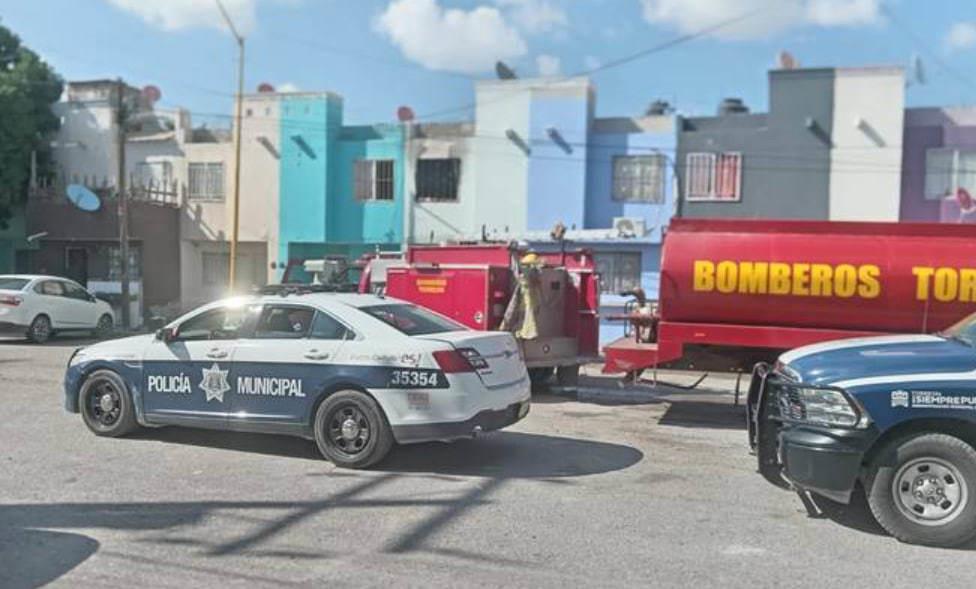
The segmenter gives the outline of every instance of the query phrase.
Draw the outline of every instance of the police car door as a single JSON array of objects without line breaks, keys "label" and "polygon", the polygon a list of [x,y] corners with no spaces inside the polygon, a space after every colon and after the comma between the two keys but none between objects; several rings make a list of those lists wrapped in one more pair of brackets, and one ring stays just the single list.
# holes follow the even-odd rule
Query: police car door
[{"label": "police car door", "polygon": [[306,426],[311,405],[332,373],[332,363],[350,330],[330,315],[309,305],[286,303],[268,303],[263,308],[252,332],[246,337],[241,339],[235,352],[236,386],[232,420],[246,420],[249,429],[286,432]]},{"label": "police car door", "polygon": [[232,402],[235,372],[232,361],[238,337],[247,317],[247,310],[242,306],[225,305],[207,310],[192,316],[176,326],[175,331],[168,340],[155,339],[147,349],[143,362],[143,407],[149,421],[153,423],[170,423],[190,425],[224,425]]}]

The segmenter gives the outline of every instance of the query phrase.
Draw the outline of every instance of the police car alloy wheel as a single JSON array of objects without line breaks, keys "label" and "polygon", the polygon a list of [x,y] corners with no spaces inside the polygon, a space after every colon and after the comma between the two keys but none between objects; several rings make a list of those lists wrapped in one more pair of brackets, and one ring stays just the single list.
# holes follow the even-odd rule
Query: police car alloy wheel
[{"label": "police car alloy wheel", "polygon": [[976,449],[960,439],[946,434],[926,434],[895,441],[880,453],[870,471],[865,485],[869,504],[876,519],[891,534],[903,542],[947,547],[963,544],[976,535]]},{"label": "police car alloy wheel", "polygon": [[27,336],[29,340],[35,343],[45,343],[50,339],[52,331],[50,319],[45,315],[38,315],[29,326]]},{"label": "police car alloy wheel", "polygon": [[100,370],[91,374],[85,381],[80,390],[79,397],[79,405],[85,425],[98,436],[119,437],[131,432],[137,427],[131,396],[124,382],[118,374],[109,370]]},{"label": "police car alloy wheel", "polygon": [[381,409],[371,397],[359,391],[347,390],[334,393],[321,403],[316,412],[314,433],[317,446],[324,457],[338,466],[353,468],[366,468],[376,463],[386,456],[393,444],[393,436]]}]

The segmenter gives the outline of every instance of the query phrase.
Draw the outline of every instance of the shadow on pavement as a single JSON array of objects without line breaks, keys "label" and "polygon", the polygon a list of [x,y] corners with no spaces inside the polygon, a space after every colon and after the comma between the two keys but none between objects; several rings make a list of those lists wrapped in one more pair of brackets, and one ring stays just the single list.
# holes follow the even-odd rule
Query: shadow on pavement
[{"label": "shadow on pavement", "polygon": [[92,538],[79,534],[12,527],[0,533],[0,587],[14,589],[40,587],[52,582],[85,561],[99,549],[99,543]]},{"label": "shadow on pavement", "polygon": [[[727,395],[723,395],[719,401],[687,398],[689,395],[663,397],[661,401],[670,405],[659,421],[660,425],[701,428],[746,430],[745,406],[741,405],[735,406]],[[747,441],[743,436],[743,445]]]},{"label": "shadow on pavement", "polygon": [[324,460],[310,440],[291,436],[223,431],[168,426],[161,428],[147,428],[139,430],[126,438],[127,440],[144,441],[154,441],[229,450],[284,457],[319,460]]}]

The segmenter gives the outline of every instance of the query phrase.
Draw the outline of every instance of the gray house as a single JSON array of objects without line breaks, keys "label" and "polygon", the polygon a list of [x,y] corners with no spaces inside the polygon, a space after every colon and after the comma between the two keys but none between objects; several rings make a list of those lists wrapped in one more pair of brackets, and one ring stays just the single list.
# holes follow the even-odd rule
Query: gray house
[{"label": "gray house", "polygon": [[804,219],[827,220],[898,220],[900,163],[903,101],[903,72],[897,68],[807,68],[769,71],[769,113],[752,113],[737,99],[724,99],[716,116],[682,118],[679,124],[677,157],[681,195],[677,214],[687,217]]}]

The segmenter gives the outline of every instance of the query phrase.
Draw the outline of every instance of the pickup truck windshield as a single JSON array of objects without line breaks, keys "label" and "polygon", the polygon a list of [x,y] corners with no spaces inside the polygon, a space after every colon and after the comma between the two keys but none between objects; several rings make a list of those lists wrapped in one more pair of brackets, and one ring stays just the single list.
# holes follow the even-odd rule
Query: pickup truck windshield
[{"label": "pickup truck windshield", "polygon": [[972,347],[976,347],[976,312],[948,328],[941,333],[942,336],[959,341]]}]

